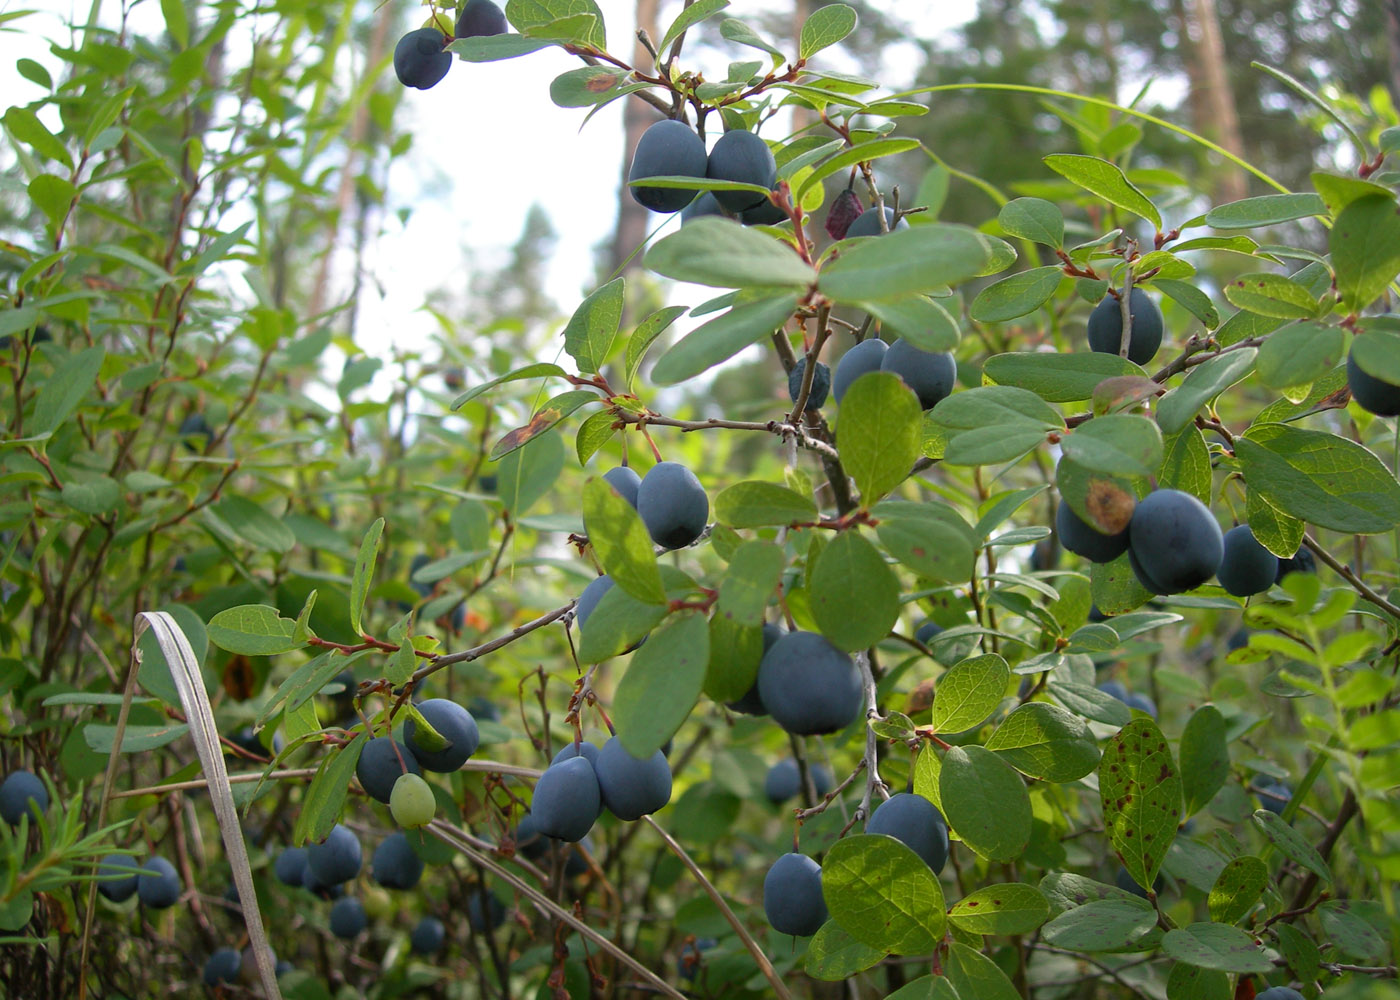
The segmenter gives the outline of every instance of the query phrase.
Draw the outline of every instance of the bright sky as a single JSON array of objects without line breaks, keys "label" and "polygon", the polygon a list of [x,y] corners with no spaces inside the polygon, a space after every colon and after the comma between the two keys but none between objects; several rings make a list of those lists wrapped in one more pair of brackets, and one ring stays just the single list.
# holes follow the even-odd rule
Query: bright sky
[{"label": "bright sky", "polygon": [[[430,91],[407,91],[399,123],[415,132],[414,148],[392,169],[387,229],[367,263],[382,287],[367,283],[359,330],[362,345],[376,354],[391,342],[429,336],[436,326],[416,309],[434,288],[468,286],[459,247],[471,247],[485,267],[500,261],[519,235],[530,203],[541,203],[559,236],[548,279],[549,290],[566,314],[582,298],[592,277],[593,245],[613,231],[621,169],[621,101],[600,112],[579,132],[586,111],[556,108],[547,94],[551,78],[581,64],[558,49],[548,49],[520,59],[477,65],[457,61],[445,79]],[[62,66],[33,35],[66,44],[65,18],[87,16],[87,2],[0,0],[0,12],[19,5],[38,12],[0,30],[0,89],[5,105],[39,99],[43,91],[16,73],[15,61],[23,56],[42,62],[56,78]],[[975,0],[893,5],[920,37],[931,37],[968,20],[975,11]],[[622,55],[630,54],[633,0],[599,0],[609,29],[610,48]],[[917,65],[913,45],[891,47],[885,76],[893,87],[908,81]],[[163,24],[157,3],[147,0],[134,6],[133,23],[137,30],[156,31]],[[725,14],[740,17],[787,5],[769,0],[734,0]],[[663,24],[681,8],[677,0],[663,0]],[[838,48],[818,57],[842,69]],[[336,293],[343,295],[349,286],[350,274],[341,272]],[[393,212],[401,207],[412,212],[402,226]],[[104,5],[115,19],[120,8],[110,0]],[[718,76],[725,64],[718,60],[707,75]]]}]

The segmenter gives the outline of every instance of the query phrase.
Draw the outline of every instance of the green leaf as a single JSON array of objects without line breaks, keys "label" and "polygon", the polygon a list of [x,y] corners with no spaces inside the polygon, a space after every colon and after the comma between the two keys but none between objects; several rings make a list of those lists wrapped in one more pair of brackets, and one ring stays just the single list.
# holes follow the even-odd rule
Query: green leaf
[{"label": "green leaf", "polygon": [[586,404],[599,401],[600,397],[592,390],[581,389],[568,391],[557,395],[544,403],[532,416],[528,424],[507,432],[494,446],[489,456],[490,461],[497,461],[536,439],[546,434],[566,418]]},{"label": "green leaf", "polygon": [[504,33],[499,35],[473,37],[453,40],[447,45],[447,50],[456,54],[465,61],[475,63],[484,63],[505,60],[532,53],[556,44],[553,40],[529,37],[514,33]]},{"label": "green leaf", "polygon": [[[1382,935],[1382,929],[1388,930],[1390,924],[1379,902],[1344,900],[1326,900],[1318,908],[1318,914],[1326,935],[1326,940],[1342,954],[1357,961],[1374,964],[1387,961],[1390,955],[1389,942]],[[1368,921],[1363,910],[1370,910],[1372,919]]]},{"label": "green leaf", "polygon": [[73,163],[71,157],[62,142],[50,132],[39,117],[29,108],[16,105],[11,107],[4,113],[3,124],[14,138],[30,146],[42,157],[59,162],[71,170]]},{"label": "green leaf", "polygon": [[1064,221],[1062,211],[1052,202],[1037,197],[1022,197],[1011,200],[1000,208],[998,220],[1003,230],[1011,236],[1031,240],[1055,248],[1062,248],[1064,240]]},{"label": "green leaf", "polygon": [[1400,219],[1393,196],[1369,195],[1349,203],[1338,216],[1329,234],[1329,247],[1343,306],[1350,311],[1360,311],[1381,295],[1400,270]]},{"label": "green leaf", "polygon": [[1211,921],[1223,924],[1236,924],[1259,904],[1269,881],[1268,869],[1262,860],[1249,854],[1231,860],[1221,872],[1209,893],[1208,902]]},{"label": "green leaf", "polygon": [[905,298],[884,301],[855,303],[855,307],[869,313],[879,321],[884,329],[901,337],[921,350],[938,353],[954,350],[960,340],[959,322],[941,303],[924,296],[912,296]]},{"label": "green leaf", "polygon": [[1284,193],[1252,197],[1215,207],[1206,214],[1205,221],[1208,226],[1218,229],[1246,229],[1277,225],[1282,223],[1313,216],[1322,216],[1326,214],[1326,208],[1319,196],[1311,193]]},{"label": "green leaf", "polygon": [[505,509],[518,519],[525,514],[529,508],[550,490],[562,469],[564,461],[564,447],[558,435],[544,435],[509,453],[496,465],[497,493]]},{"label": "green leaf", "polygon": [[1309,318],[1317,314],[1319,307],[1317,301],[1305,287],[1284,276],[1265,272],[1255,272],[1242,275],[1226,284],[1223,291],[1227,300],[1238,307],[1268,317],[1287,319]]},{"label": "green leaf", "polygon": [[1376,534],[1400,525],[1400,485],[1377,456],[1362,446],[1334,434],[1271,423],[1255,426],[1236,440],[1236,452],[1251,492],[1258,491],[1271,505],[1303,521],[1349,534]]},{"label": "green leaf", "polygon": [[363,730],[345,747],[332,750],[327,754],[304,794],[292,834],[292,844],[300,845],[312,841],[319,842],[324,841],[338,821],[343,811],[350,780],[354,775],[360,754],[370,734]]},{"label": "green leaf", "polygon": [[1163,440],[1163,460],[1157,476],[1160,487],[1178,489],[1193,495],[1209,505],[1212,493],[1212,473],[1209,450],[1201,431],[1194,426],[1189,425]]},{"label": "green leaf", "polygon": [[66,218],[78,192],[76,187],[69,180],[50,174],[40,174],[30,181],[27,189],[30,200],[47,216],[54,230]]},{"label": "green leaf", "polygon": [[586,532],[597,556],[605,571],[618,586],[639,600],[653,604],[666,604],[666,596],[651,539],[640,517],[630,503],[618,494],[605,479],[598,477],[589,480],[583,491],[583,515]]},{"label": "green leaf", "polygon": [[646,266],[657,273],[681,281],[722,288],[746,288],[769,287],[807,288],[817,277],[811,266],[804,262],[790,245],[728,219],[704,217],[691,222],[679,231],[659,241],[646,254]]},{"label": "green leaf", "polygon": [[1076,185],[1122,209],[1150,221],[1157,230],[1161,230],[1161,216],[1157,209],[1141,190],[1132,184],[1117,166],[1099,158],[1077,154],[1053,154],[1042,158],[1046,165]]},{"label": "green leaf", "polygon": [[96,476],[80,480],[70,480],[63,485],[60,496],[66,504],[76,510],[94,516],[99,516],[113,511],[120,507],[122,502],[121,487],[115,480],[105,476]]},{"label": "green leaf", "polygon": [[1198,922],[1185,927],[1168,931],[1162,938],[1161,947],[1165,954],[1189,965],[1224,972],[1251,973],[1266,973],[1272,971],[1272,962],[1249,934],[1239,928],[1218,923]]},{"label": "green leaf", "polygon": [[288,652],[304,644],[295,639],[296,621],[283,618],[275,607],[264,605],[244,605],[220,611],[210,621],[207,628],[209,641],[226,651],[247,655],[271,655]]},{"label": "green leaf", "polygon": [[944,814],[950,826],[971,850],[991,861],[1008,861],[1021,857],[1030,840],[1032,825],[1031,803],[1024,781],[1015,770],[994,753],[979,746],[972,745],[965,747],[951,747],[943,757],[939,780],[939,796]]},{"label": "green leaf", "polygon": [[1019,272],[999,280],[984,288],[975,298],[970,308],[970,317],[980,322],[1005,322],[1031,313],[1052,298],[1065,274],[1058,264]]},{"label": "green leaf", "polygon": [[1246,520],[1257,541],[1270,551],[1281,558],[1288,558],[1298,551],[1306,528],[1302,521],[1277,510],[1258,490],[1249,490],[1246,499]]},{"label": "green leaf", "polygon": [[759,49],[768,53],[772,56],[775,67],[784,61],[785,57],[782,52],[763,39],[750,27],[743,21],[733,18],[728,18],[721,22],[720,33],[723,38],[740,44]]},{"label": "green leaf", "polygon": [[646,352],[650,345],[680,316],[686,312],[686,306],[668,306],[649,315],[634,331],[627,341],[624,364],[626,386],[631,389]]},{"label": "green leaf", "polygon": [[765,610],[779,582],[786,561],[782,549],[774,543],[761,540],[751,540],[740,545],[730,558],[728,569],[720,582],[716,613],[743,625],[762,625]]},{"label": "green leaf", "polygon": [[714,615],[710,622],[710,662],[704,679],[704,693],[717,702],[728,702],[742,698],[754,685],[763,650],[762,630],[760,626],[745,626],[721,615]]},{"label": "green leaf", "polygon": [[975,551],[966,531],[946,522],[925,517],[896,517],[882,517],[876,529],[879,539],[891,556],[923,577],[936,582],[967,581],[974,568]]},{"label": "green leaf", "polygon": [[560,366],[550,363],[536,363],[527,365],[467,390],[452,401],[450,409],[458,409],[466,403],[501,384],[524,379],[554,376],[564,376],[568,374]]},{"label": "green leaf", "polygon": [[931,292],[980,274],[991,258],[992,246],[988,238],[967,227],[936,223],[897,231],[861,243],[827,264],[821,272],[818,284],[824,293],[837,302],[877,302]]},{"label": "green leaf", "polygon": [[350,607],[350,623],[352,632],[357,636],[363,634],[362,623],[363,610],[373,577],[381,538],[385,522],[381,516],[372,524],[363,538],[356,560],[351,584]]},{"label": "green leaf", "polygon": [[651,373],[652,381],[658,385],[674,385],[689,379],[726,360],[752,344],[771,335],[780,328],[796,308],[798,296],[790,294],[780,294],[739,305],[698,327],[675,344],[658,360]]},{"label": "green leaf", "polygon": [[1153,286],[1193,314],[1208,329],[1214,329],[1220,325],[1220,317],[1219,312],[1206,293],[1195,286],[1184,281],[1159,278],[1153,280]]},{"label": "green leaf", "polygon": [[819,981],[836,982],[842,981],[874,965],[886,956],[886,950],[871,947],[855,939],[834,920],[827,920],[809,942],[803,970],[808,976]]},{"label": "green leaf", "polygon": [[761,481],[743,481],[723,490],[715,497],[715,517],[718,522],[737,528],[752,528],[815,521],[818,513],[816,505],[811,499],[782,486]]},{"label": "green leaf", "polygon": [[681,11],[668,28],[657,48],[657,52],[664,58],[667,50],[677,38],[694,25],[714,15],[729,6],[729,0],[699,0]]},{"label": "green leaf", "polygon": [[1063,709],[1045,702],[1029,702],[1018,707],[999,725],[985,744],[986,749],[994,751],[1019,771],[1031,777],[1059,783],[1078,780],[1093,771],[1101,757],[1097,742],[1084,721]]},{"label": "green leaf", "polygon": [[1160,467],[1163,455],[1162,439],[1157,424],[1146,417],[1124,414],[1113,414],[1097,417],[1081,425],[1062,439],[1063,454],[1085,469],[1113,476],[1152,475]]},{"label": "green leaf", "polygon": [[185,7],[181,0],[161,0],[160,7],[168,32],[180,49],[187,48],[189,40],[189,30],[188,19]]},{"label": "green leaf", "polygon": [[839,839],[827,853],[822,870],[822,892],[832,919],[857,941],[889,953],[913,956],[930,950],[943,935],[947,923],[941,884],[926,863],[906,845],[889,836],[858,834]]},{"label": "green leaf", "polygon": [[648,84],[637,82],[629,82],[631,75],[628,71],[614,67],[586,66],[567,71],[555,78],[550,85],[550,98],[555,105],[564,108],[591,107],[607,103],[617,98],[646,89]]},{"label": "green leaf", "polygon": [[807,19],[800,30],[799,55],[802,60],[806,60],[819,51],[843,40],[856,28],[857,16],[855,9],[843,4],[833,3],[818,8]]},{"label": "green leaf", "polygon": [[1180,739],[1180,758],[1182,782],[1185,799],[1185,815],[1189,817],[1204,808],[1225,784],[1229,774],[1230,761],[1227,740],[1227,724],[1221,712],[1212,705],[1205,705],[1196,710],[1187,722]]},{"label": "green leaf", "polygon": [[975,998],[979,1000],[1019,1000],[1021,995],[1001,968],[991,959],[963,942],[954,941],[946,954],[944,961],[944,974],[960,998]]},{"label": "green leaf", "polygon": [[931,412],[934,421],[952,431],[966,431],[994,427],[1009,429],[1017,425],[1032,427],[1041,432],[1063,427],[1063,421],[1059,413],[1034,393],[1010,386],[983,386],[968,391],[954,393],[937,404]]},{"label": "green leaf", "polygon": [[1042,935],[1045,941],[1058,947],[1089,953],[1121,950],[1156,925],[1156,911],[1144,901],[1133,898],[1108,898],[1086,902],[1060,914],[1042,928]]},{"label": "green leaf", "polygon": [[90,347],[64,360],[47,380],[42,383],[35,400],[33,421],[27,428],[31,436],[39,436],[56,431],[67,419],[94,387],[105,357],[105,351],[100,347]]},{"label": "green leaf", "polygon": [[[505,12],[510,23],[523,33],[548,37],[558,37],[582,43],[599,50],[606,50],[603,15],[594,0],[510,0],[505,6]],[[561,22],[568,25],[579,24],[565,31],[560,26]]]},{"label": "green leaf", "polygon": [[[160,725],[126,725],[119,753],[145,752],[165,746],[187,734],[189,730],[188,724],[172,722]],[[83,738],[89,749],[101,754],[112,754],[116,743],[116,726],[94,723],[84,727],[82,731]]]},{"label": "green leaf", "polygon": [[577,432],[575,440],[576,453],[580,465],[586,465],[591,457],[616,434],[617,430],[614,424],[617,419],[613,413],[607,410],[601,410],[593,413],[582,421]]},{"label": "green leaf", "polygon": [[242,496],[226,496],[207,509],[215,515],[240,539],[256,548],[277,553],[286,553],[296,546],[296,538],[291,529],[255,502]]},{"label": "green leaf", "polygon": [[617,335],[624,305],[625,279],[620,277],[605,284],[590,294],[576,309],[563,332],[565,350],[577,363],[581,373],[595,373],[601,371],[610,353]]},{"label": "green leaf", "polygon": [[682,614],[651,635],[633,656],[626,673],[618,684],[613,703],[613,716],[619,740],[628,753],[639,758],[649,757],[671,739],[686,719],[700,696],[709,658],[709,627],[702,613]]},{"label": "green leaf", "polygon": [[1125,376],[1145,377],[1146,371],[1127,359],[1111,354],[1096,352],[1058,354],[1025,352],[999,354],[988,358],[983,367],[984,378],[1000,385],[1017,387],[1034,393],[1042,399],[1052,403],[1075,402],[1090,399],[1096,387],[1106,379]]},{"label": "green leaf", "polygon": [[597,663],[617,655],[636,644],[661,622],[667,612],[666,605],[640,601],[619,586],[614,586],[606,592],[588,619],[587,624],[581,631],[578,655],[580,662],[587,664]]},{"label": "green leaf", "polygon": [[1152,886],[1175,835],[1181,811],[1182,783],[1173,761],[1167,741],[1154,721],[1145,717],[1137,717],[1111,738],[1103,754],[1098,773],[1104,821],[1110,842],[1130,875],[1141,886]]},{"label": "green leaf", "polygon": [[[816,168],[807,174],[798,189],[796,198],[803,201],[810,190],[818,187],[824,179],[859,163],[869,163],[877,159],[901,154],[919,147],[918,140],[910,138],[876,138],[872,137],[825,160]],[[821,101],[824,95],[814,94],[810,88],[790,87],[796,93],[811,96]]]},{"label": "green leaf", "polygon": [[1253,815],[1253,823],[1273,845],[1284,855],[1330,884],[1332,877],[1326,862],[1312,845],[1279,816],[1267,810],[1257,809]]},{"label": "green leaf", "polygon": [[1168,1000],[1232,1000],[1234,994],[1227,974],[1218,971],[1199,968],[1177,961],[1172,967],[1168,975],[1166,988]]},{"label": "green leaf", "polygon": [[851,383],[842,399],[839,414],[839,429],[844,467],[855,481],[863,507],[869,507],[904,481],[920,454],[921,436],[920,406],[916,396],[897,375],[885,372],[868,372]]},{"label": "green leaf", "polygon": [[938,681],[932,708],[931,724],[936,732],[947,734],[967,731],[985,721],[997,707],[1005,695],[1011,672],[1005,660],[997,654],[984,654],[962,660],[949,669]]},{"label": "green leaf", "polygon": [[822,635],[838,648],[850,653],[874,645],[887,636],[898,617],[901,605],[899,583],[876,548],[856,530],[848,530],[841,533],[823,549],[812,571],[808,589],[812,615]]},{"label": "green leaf", "polygon": [[1231,351],[1217,356],[1193,368],[1179,386],[1166,394],[1159,402],[1157,408],[1157,423],[1164,434],[1174,434],[1193,421],[1196,414],[1205,403],[1248,375],[1256,361],[1257,349],[1251,347]]},{"label": "green leaf", "polygon": [[955,927],[971,933],[989,935],[1014,935],[1031,933],[1050,917],[1050,905],[1043,893],[1035,887],[1021,883],[1010,883],[985,886],[976,890],[955,904],[949,912],[948,919]]}]

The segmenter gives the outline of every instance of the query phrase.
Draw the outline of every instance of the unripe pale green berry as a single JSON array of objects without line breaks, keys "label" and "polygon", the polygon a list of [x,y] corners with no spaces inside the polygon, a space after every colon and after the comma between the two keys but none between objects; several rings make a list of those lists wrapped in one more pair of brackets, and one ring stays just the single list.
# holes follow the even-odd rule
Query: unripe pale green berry
[{"label": "unripe pale green berry", "polygon": [[406,828],[415,828],[424,826],[432,820],[436,811],[436,803],[431,787],[421,776],[411,773],[405,773],[396,780],[390,796],[390,809],[395,822]]}]

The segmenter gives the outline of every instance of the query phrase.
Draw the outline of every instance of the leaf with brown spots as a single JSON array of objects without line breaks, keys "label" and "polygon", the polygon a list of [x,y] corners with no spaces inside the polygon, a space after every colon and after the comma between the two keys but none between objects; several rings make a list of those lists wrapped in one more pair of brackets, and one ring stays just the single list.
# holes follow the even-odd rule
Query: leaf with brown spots
[{"label": "leaf with brown spots", "polygon": [[1182,784],[1165,737],[1154,721],[1144,717],[1133,720],[1109,741],[1098,770],[1104,822],[1112,845],[1128,872],[1139,885],[1152,886],[1176,833],[1182,807]]},{"label": "leaf with brown spots", "polygon": [[588,390],[575,390],[560,394],[551,399],[534,414],[528,423],[505,434],[497,443],[490,456],[490,460],[495,461],[514,451],[548,431],[580,407],[599,398],[596,393]]},{"label": "leaf with brown spots", "polygon": [[988,885],[975,891],[954,905],[948,914],[950,922],[958,928],[977,934],[1012,935],[1030,933],[1050,917],[1050,905],[1044,894],[1033,886],[1021,883]]}]

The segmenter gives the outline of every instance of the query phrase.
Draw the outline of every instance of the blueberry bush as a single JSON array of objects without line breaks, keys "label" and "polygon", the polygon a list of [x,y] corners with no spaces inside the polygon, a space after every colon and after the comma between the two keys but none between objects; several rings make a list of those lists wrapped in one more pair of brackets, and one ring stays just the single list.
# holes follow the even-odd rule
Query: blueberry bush
[{"label": "blueberry bush", "polygon": [[[183,987],[232,997],[833,997],[947,1000],[1394,998],[1400,922],[1400,319],[1389,312],[1400,275],[1400,122],[1298,87],[1336,143],[1303,191],[1169,121],[1108,99],[1018,85],[1000,88],[1053,108],[1066,127],[1014,193],[952,169],[900,127],[969,82],[901,92],[823,67],[858,19],[840,2],[816,7],[789,48],[709,0],[685,3],[640,66],[618,56],[594,0],[437,3],[402,39],[349,32],[349,6],[163,3],[163,34],[76,23],[59,78],[27,58],[17,69],[46,96],[6,110],[0,331],[7,384],[0,533],[0,979],[12,997],[159,997]],[[628,169],[630,196],[655,214],[652,237],[537,343],[508,319],[478,330],[440,310],[435,340],[374,358],[357,345],[354,307],[327,294],[328,260],[350,203],[382,204],[384,169],[413,152],[393,113],[406,88],[489,86],[491,63],[551,49],[581,60],[547,87],[583,121],[614,100],[644,101],[657,112]],[[1139,139],[1155,130],[1209,152],[1257,193],[1216,205],[1182,174],[1133,159]],[[963,191],[995,205],[980,227],[939,221],[943,204]],[[765,388],[729,406],[718,389],[752,361]],[[684,39],[703,31],[748,55],[725,66]],[[337,86],[367,44],[366,86]],[[913,191],[882,181],[897,169],[923,178]],[[665,278],[687,305],[659,305]]]}]

